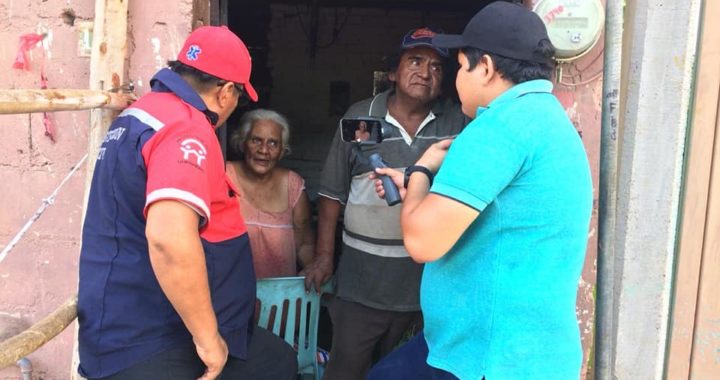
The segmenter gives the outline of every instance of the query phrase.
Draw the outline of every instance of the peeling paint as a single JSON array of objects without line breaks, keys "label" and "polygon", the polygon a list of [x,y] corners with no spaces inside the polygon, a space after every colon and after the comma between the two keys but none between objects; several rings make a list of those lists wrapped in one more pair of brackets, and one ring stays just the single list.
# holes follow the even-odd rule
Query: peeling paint
[{"label": "peeling paint", "polygon": [[70,26],[74,26],[77,16],[72,8],[65,8],[61,14],[61,18],[62,18],[64,23]]},{"label": "peeling paint", "polygon": [[683,56],[674,56],[672,60],[674,64],[677,69],[682,70],[684,67],[685,61],[685,57]]},{"label": "peeling paint", "polygon": [[52,53],[51,48],[53,41],[53,30],[46,27],[47,26],[39,25],[38,24],[37,31],[38,34],[44,34],[47,36],[40,42],[44,52],[46,60],[52,60]]},{"label": "peeling paint", "polygon": [[153,51],[156,55],[159,54],[160,48],[160,39],[156,37],[152,37],[151,40],[151,42],[153,46]]},{"label": "peeling paint", "polygon": [[155,54],[154,59],[155,57],[156,64],[155,68],[158,70],[160,69],[164,66],[162,56],[160,55],[161,43],[159,38],[157,37],[152,37],[150,40],[153,46],[153,53]]},{"label": "peeling paint", "polygon": [[6,5],[1,3],[0,4],[0,19],[7,19],[7,21],[6,23],[4,22],[1,24],[9,26],[11,21],[8,14],[9,11]]},{"label": "peeling paint", "polygon": [[5,316],[13,318],[22,318],[22,315],[18,313],[0,312],[0,316]]}]

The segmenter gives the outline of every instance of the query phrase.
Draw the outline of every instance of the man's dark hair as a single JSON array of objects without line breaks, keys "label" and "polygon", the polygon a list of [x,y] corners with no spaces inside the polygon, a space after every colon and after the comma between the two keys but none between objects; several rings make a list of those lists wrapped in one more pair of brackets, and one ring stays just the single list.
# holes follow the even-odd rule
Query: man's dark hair
[{"label": "man's dark hair", "polygon": [[546,63],[541,63],[509,58],[501,56],[472,47],[461,48],[461,52],[467,57],[470,71],[476,67],[483,55],[489,55],[494,63],[496,69],[502,77],[510,81],[515,84],[537,79],[544,79],[549,80],[552,76],[555,65],[552,58],[556,50],[548,39],[544,39],[539,42],[535,52],[536,56],[543,57],[547,59]]},{"label": "man's dark hair", "polygon": [[394,72],[398,68],[402,55],[404,52],[404,50],[396,50],[386,56],[385,61],[385,68],[387,72]]},{"label": "man's dark hair", "polygon": [[168,61],[167,64],[170,69],[188,80],[198,92],[205,92],[217,87],[220,83],[220,85],[228,82],[227,81],[206,73],[195,68],[187,65],[179,61]]}]

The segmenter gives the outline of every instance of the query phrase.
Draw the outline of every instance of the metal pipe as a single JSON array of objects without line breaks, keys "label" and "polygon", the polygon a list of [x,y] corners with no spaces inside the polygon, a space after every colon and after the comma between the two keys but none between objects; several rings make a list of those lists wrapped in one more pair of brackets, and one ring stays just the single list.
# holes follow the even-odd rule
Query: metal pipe
[{"label": "metal pipe", "polygon": [[32,374],[33,370],[31,361],[25,357],[23,357],[16,362],[21,371],[22,377],[23,380],[32,380]]},{"label": "metal pipe", "polygon": [[612,379],[615,347],[615,286],[614,282],[615,270],[615,241],[618,167],[618,148],[621,74],[624,0],[606,0],[606,7],[603,93],[600,158],[599,211],[597,275],[597,289],[595,335],[595,353],[594,378],[600,380]]}]

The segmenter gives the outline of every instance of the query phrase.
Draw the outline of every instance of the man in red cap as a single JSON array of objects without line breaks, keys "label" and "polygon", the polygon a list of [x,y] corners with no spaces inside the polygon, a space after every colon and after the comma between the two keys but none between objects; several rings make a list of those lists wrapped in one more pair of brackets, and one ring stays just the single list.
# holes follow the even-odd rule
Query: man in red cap
[{"label": "man in red cap", "polygon": [[293,379],[297,370],[296,355],[292,348],[269,332],[254,326],[255,278],[248,238],[231,182],[225,176],[222,152],[213,128],[224,123],[242,99],[257,101],[257,94],[250,83],[251,59],[243,42],[226,27],[202,27],[190,34],[176,60],[169,63],[170,68],[160,70],[151,81],[152,91],[121,113],[111,126],[98,154],[83,231],[78,302],[80,374],[91,379],[213,379],[217,377],[255,379]]}]

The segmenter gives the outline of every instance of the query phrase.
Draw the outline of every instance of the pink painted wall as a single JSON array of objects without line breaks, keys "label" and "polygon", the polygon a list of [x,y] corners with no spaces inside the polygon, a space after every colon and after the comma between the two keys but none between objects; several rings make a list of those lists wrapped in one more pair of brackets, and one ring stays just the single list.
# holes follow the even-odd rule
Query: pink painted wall
[{"label": "pink painted wall", "polygon": [[[75,291],[77,279],[77,265],[84,172],[80,171],[60,191],[55,202],[30,229],[23,239],[0,264],[0,313],[7,313],[30,324],[42,318],[58,306]],[[3,137],[0,141],[0,197],[2,204],[0,215],[0,247],[4,247],[59,184],[70,170],[85,154],[87,142],[88,112],[53,113],[50,117],[55,127],[55,143],[45,136],[41,114],[0,116],[0,125]],[[72,8],[79,20],[93,18],[93,1],[26,1],[4,1],[0,6],[0,88],[39,88],[40,72],[43,61],[50,88],[88,88],[89,59],[77,55],[77,33],[74,27],[65,23],[61,15],[65,8]],[[68,378],[70,358],[74,328],[69,328],[57,338],[28,357],[36,368],[35,375],[47,379]],[[48,33],[43,45],[35,47],[30,54],[32,71],[11,69],[18,47],[19,36],[26,33]],[[0,378],[21,378],[16,366],[0,371]]]},{"label": "pink painted wall", "polygon": [[166,62],[170,59],[175,59],[185,39],[191,30],[192,8],[192,0],[157,0],[153,1],[129,1],[128,29],[129,37],[128,52],[130,60],[129,70],[126,80],[132,80],[136,85],[138,96],[150,91],[149,80],[158,70],[166,66]]},{"label": "pink painted wall", "polygon": [[[7,324],[2,322],[8,318],[31,324],[44,317],[75,292],[77,281],[77,264],[85,173],[84,166],[59,192],[57,198],[0,265],[0,340]],[[0,250],[4,248],[87,151],[89,111],[55,113],[50,115],[56,130],[54,144],[44,133],[42,114],[0,115],[0,198]],[[39,89],[40,71],[43,61],[50,88],[88,88],[90,58],[78,55],[78,21],[93,21],[95,0],[12,0],[0,2],[0,89]],[[129,6],[129,77],[137,82],[139,94],[148,91],[150,77],[167,59],[175,56],[190,28],[192,0],[166,1],[130,1]],[[28,357],[33,363],[35,379],[69,379],[75,325]],[[19,36],[26,33],[48,33],[47,39],[31,51],[31,72],[11,69],[17,52]],[[0,370],[0,379],[20,379],[20,373],[16,366]],[[77,18],[75,26],[68,24],[62,14],[70,8]]]}]

